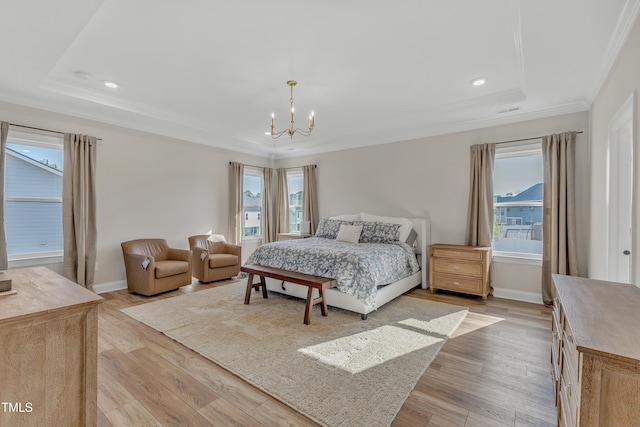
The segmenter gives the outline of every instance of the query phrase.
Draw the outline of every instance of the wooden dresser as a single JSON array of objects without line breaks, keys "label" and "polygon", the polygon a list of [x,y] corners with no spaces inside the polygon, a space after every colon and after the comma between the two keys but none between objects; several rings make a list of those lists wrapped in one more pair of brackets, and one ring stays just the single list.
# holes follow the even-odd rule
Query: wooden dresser
[{"label": "wooden dresser", "polygon": [[438,289],[446,290],[481,296],[485,301],[490,293],[489,273],[491,258],[491,247],[479,247],[444,244],[432,244],[430,248],[430,267],[429,272],[431,293]]},{"label": "wooden dresser", "polygon": [[557,296],[554,300],[552,328],[552,346],[551,357],[558,410],[558,426],[640,426],[640,288],[633,285],[559,275],[553,275]]},{"label": "wooden dresser", "polygon": [[103,298],[44,267],[8,270],[1,277],[11,279],[15,294],[0,296],[0,403],[0,426],[95,426],[97,422],[97,306]]}]

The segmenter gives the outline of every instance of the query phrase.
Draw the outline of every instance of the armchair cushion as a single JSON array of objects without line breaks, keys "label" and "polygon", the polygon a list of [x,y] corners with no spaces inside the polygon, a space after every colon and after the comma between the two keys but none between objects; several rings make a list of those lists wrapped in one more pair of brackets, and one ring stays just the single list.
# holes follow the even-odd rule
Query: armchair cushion
[{"label": "armchair cushion", "polygon": [[189,270],[189,264],[187,261],[173,260],[167,260],[163,261],[156,261],[155,270],[155,277],[158,279],[175,275],[180,274],[187,273]]},{"label": "armchair cushion", "polygon": [[240,261],[236,255],[230,254],[218,253],[214,253],[209,256],[209,268],[217,268],[237,265]]}]

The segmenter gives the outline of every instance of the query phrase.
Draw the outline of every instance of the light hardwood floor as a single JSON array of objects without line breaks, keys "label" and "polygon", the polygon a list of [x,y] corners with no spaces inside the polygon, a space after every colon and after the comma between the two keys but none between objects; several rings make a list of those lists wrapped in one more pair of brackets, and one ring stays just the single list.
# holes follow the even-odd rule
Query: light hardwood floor
[{"label": "light hardwood floor", "polygon": [[[550,370],[551,310],[539,305],[511,301],[491,297],[485,304],[481,298],[440,293],[435,295],[421,289],[415,289],[408,295],[470,307],[469,314],[420,379],[393,422],[392,426],[555,426],[556,413]],[[203,357],[119,311],[123,308],[231,283],[224,281],[209,285],[192,285],[154,297],[142,297],[123,290],[102,294],[106,302],[100,305],[99,321],[98,400],[98,426],[312,426],[316,424]]]}]

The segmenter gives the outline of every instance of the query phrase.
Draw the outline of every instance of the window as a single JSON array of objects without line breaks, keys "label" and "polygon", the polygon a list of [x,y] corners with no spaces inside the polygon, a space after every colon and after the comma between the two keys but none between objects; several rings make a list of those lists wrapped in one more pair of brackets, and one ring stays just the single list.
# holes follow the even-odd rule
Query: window
[{"label": "window", "polygon": [[289,228],[290,232],[300,232],[300,223],[302,219],[302,210],[303,188],[304,179],[302,169],[292,169],[287,171],[287,176],[289,195]]},{"label": "window", "polygon": [[243,237],[262,237],[262,232],[261,216],[262,210],[262,171],[251,167],[245,166],[243,180],[243,211],[244,215],[243,232]]},{"label": "window", "polygon": [[541,145],[537,143],[524,146],[497,147],[493,174],[494,188],[494,225],[492,246],[496,254],[520,256],[540,258],[542,254],[542,228],[543,214],[542,210],[543,196],[543,169]]},{"label": "window", "polygon": [[9,260],[50,257],[63,255],[62,204],[63,142],[61,137],[53,137],[10,130],[7,138],[5,180],[5,227],[7,239],[7,251]]}]

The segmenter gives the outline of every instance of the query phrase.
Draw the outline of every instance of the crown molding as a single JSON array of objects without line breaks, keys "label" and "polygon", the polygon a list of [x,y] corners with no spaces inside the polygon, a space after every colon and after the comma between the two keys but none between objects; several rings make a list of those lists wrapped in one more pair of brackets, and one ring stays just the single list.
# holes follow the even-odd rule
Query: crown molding
[{"label": "crown molding", "polygon": [[613,34],[608,45],[602,61],[601,66],[594,85],[587,100],[589,104],[592,104],[605,82],[607,77],[627,39],[634,26],[640,12],[640,0],[627,0],[621,13]]}]

